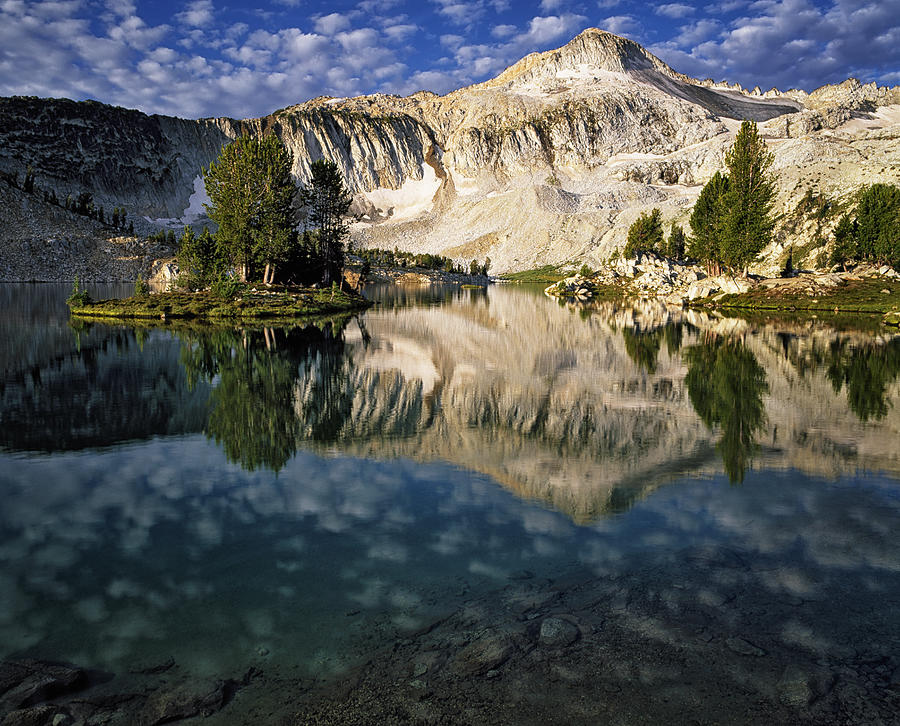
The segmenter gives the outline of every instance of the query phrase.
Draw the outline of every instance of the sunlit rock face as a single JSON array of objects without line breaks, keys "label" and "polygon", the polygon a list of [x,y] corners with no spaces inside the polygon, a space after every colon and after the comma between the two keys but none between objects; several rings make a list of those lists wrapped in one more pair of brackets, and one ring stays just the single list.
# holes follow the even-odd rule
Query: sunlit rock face
[{"label": "sunlit rock face", "polygon": [[[355,240],[357,244],[444,254],[462,260],[491,258],[494,273],[580,259],[597,263],[623,247],[626,230],[639,213],[655,206],[684,225],[701,185],[719,168],[741,119],[757,120],[777,157],[780,208],[791,209],[809,187],[833,197],[846,197],[864,183],[900,181],[900,152],[893,141],[900,118],[900,91],[850,81],[813,92],[746,92],[738,86],[697,81],[675,71],[636,43],[597,29],[586,30],[561,49],[527,56],[494,79],[441,96],[423,91],[404,98],[380,94],[350,99],[319,98],[255,119],[180,120],[86,102],[24,98],[0,99],[0,170],[23,175],[32,166],[38,186],[55,190],[60,199],[89,190],[104,207],[124,206],[142,230],[161,224],[204,223],[201,173],[225,144],[242,133],[278,135],[294,155],[293,171],[299,183],[307,181],[311,162],[324,157],[337,162],[355,199]],[[813,230],[800,230],[766,250],[763,257],[774,266],[790,242],[798,246],[816,238]]]}]

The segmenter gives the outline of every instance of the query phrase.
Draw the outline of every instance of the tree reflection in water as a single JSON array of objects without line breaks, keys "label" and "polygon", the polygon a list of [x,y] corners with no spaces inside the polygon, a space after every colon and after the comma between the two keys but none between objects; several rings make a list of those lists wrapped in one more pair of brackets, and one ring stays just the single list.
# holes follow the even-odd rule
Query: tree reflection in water
[{"label": "tree reflection in water", "polygon": [[191,385],[201,380],[216,384],[210,395],[210,412],[205,434],[222,447],[228,459],[249,471],[265,468],[278,472],[294,454],[301,439],[328,440],[339,430],[349,411],[350,400],[344,363],[343,322],[330,321],[321,326],[311,325],[304,328],[283,329],[194,331],[184,335],[181,359]]},{"label": "tree reflection in water", "polygon": [[692,405],[703,422],[712,430],[717,425],[721,430],[721,437],[716,447],[722,458],[726,474],[732,483],[742,483],[748,465],[756,448],[756,434],[760,432],[766,420],[762,395],[769,391],[765,372],[752,352],[741,341],[712,336],[700,344],[688,347],[682,353],[688,368],[685,382]]},{"label": "tree reflection in water", "polygon": [[834,341],[829,347],[826,359],[826,374],[836,394],[846,386],[849,406],[861,421],[880,420],[886,416],[890,405],[887,396],[887,387],[900,373],[900,339],[896,338],[885,344],[875,343],[854,344],[845,339]]},{"label": "tree reflection in water", "polygon": [[652,375],[656,371],[659,353],[664,331],[660,328],[648,331],[627,327],[623,329],[623,334],[626,352],[639,369],[643,370]]}]

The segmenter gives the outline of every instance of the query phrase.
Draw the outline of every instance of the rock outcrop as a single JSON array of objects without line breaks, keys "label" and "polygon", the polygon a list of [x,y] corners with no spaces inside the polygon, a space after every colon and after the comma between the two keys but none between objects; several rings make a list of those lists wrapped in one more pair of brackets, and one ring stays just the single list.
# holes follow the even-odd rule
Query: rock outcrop
[{"label": "rock outcrop", "polygon": [[[31,166],[39,188],[53,189],[60,199],[88,190],[106,207],[123,206],[142,228],[203,221],[202,168],[210,163],[223,145],[240,134],[277,133],[294,155],[294,173],[299,183],[307,180],[311,161],[324,157],[337,162],[356,198],[354,236],[356,244],[445,254],[463,261],[490,256],[495,272],[585,260],[599,265],[623,245],[627,227],[640,212],[657,205],[668,219],[684,222],[702,183],[718,169],[741,119],[757,120],[775,155],[779,181],[779,211],[790,210],[809,189],[842,200],[864,183],[900,181],[900,91],[850,81],[811,92],[745,91],[740,87],[696,81],[677,72],[635,43],[600,30],[588,29],[558,50],[527,56],[494,79],[441,96],[423,91],[404,98],[381,94],[349,99],[317,98],[258,119],[175,119],[86,102],[24,98],[0,99],[0,172],[22,175]],[[781,236],[764,254],[770,268],[778,265],[792,243],[812,262],[825,241],[821,231],[795,230]]]}]

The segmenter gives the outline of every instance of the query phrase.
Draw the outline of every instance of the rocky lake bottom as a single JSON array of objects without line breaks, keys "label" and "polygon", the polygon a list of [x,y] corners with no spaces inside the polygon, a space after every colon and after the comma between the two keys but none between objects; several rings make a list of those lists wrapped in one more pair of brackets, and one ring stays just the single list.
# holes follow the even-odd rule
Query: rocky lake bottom
[{"label": "rocky lake bottom", "polygon": [[294,330],[70,324],[64,304],[69,285],[0,286],[0,332],[5,340],[0,411],[0,714],[3,724],[597,724],[900,724],[900,446],[900,338],[895,334],[836,330],[819,323],[753,323],[655,306],[574,308],[519,287],[480,290],[372,288],[377,305],[346,324],[312,323]]}]

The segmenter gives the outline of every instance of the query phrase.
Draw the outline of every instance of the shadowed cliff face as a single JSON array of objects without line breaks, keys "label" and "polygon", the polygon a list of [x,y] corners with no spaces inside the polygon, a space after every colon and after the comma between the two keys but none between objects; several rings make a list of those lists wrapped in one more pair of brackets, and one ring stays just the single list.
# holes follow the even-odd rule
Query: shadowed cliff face
[{"label": "shadowed cliff face", "polygon": [[189,205],[194,180],[230,139],[220,128],[221,123],[207,120],[193,121],[143,113],[90,101],[78,103],[64,99],[40,99],[32,97],[0,98],[0,136],[3,140],[0,156],[0,170],[18,173],[21,180],[27,167],[32,166],[39,188],[54,189],[60,201],[84,191],[92,192],[96,201],[108,208],[125,205],[133,215],[155,218],[180,217]]}]

